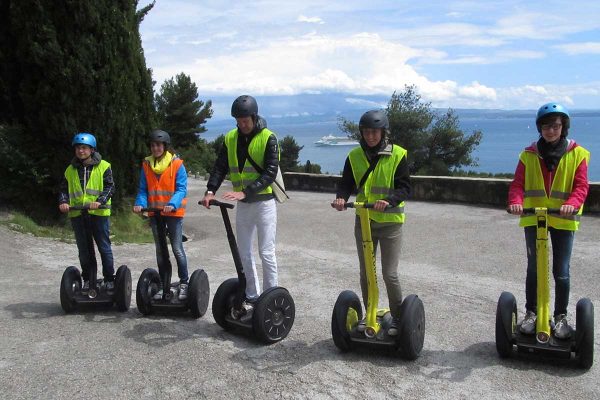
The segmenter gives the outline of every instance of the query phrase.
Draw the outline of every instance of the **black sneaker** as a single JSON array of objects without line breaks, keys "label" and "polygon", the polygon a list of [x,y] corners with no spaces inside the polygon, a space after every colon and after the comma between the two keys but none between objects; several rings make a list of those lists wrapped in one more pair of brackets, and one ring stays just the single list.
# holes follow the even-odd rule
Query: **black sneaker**
[{"label": "black sneaker", "polygon": [[88,294],[90,285],[88,280],[85,280],[82,287],[81,292],[83,295],[87,295]]},{"label": "black sneaker", "polygon": [[113,294],[115,287],[114,281],[107,281],[105,284],[105,288],[107,293],[109,294]]},{"label": "black sneaker", "polygon": [[393,318],[392,322],[389,327],[387,331],[387,334],[390,336],[397,336],[399,333],[399,326],[400,324],[398,319],[394,318]]}]

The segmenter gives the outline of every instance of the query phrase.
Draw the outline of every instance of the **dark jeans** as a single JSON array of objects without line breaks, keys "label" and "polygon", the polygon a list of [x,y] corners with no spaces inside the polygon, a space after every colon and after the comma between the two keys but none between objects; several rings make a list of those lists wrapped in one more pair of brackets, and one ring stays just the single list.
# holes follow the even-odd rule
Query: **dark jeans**
[{"label": "dark jeans", "polygon": [[[85,215],[71,218],[71,223],[75,236],[79,254],[79,258],[82,271],[82,277],[84,281],[89,280],[90,269],[93,268],[97,270],[97,264],[94,247],[94,240],[100,253],[102,264],[102,270],[105,281],[114,281],[114,265],[113,256],[109,234],[109,217],[103,216]],[[85,220],[89,218],[89,227]]]},{"label": "dark jeans", "polygon": [[[160,218],[168,230],[171,247],[175,257],[178,268],[178,275],[181,283],[187,283],[188,279],[188,268],[186,255],[184,251],[182,242],[183,226],[183,218],[179,217],[163,217]],[[150,221],[156,247],[156,254],[159,271],[162,271],[166,266],[166,261],[169,257],[169,253],[165,254],[164,255],[160,245],[156,218],[150,218]]]},{"label": "dark jeans", "polygon": [[[549,227],[548,231],[552,245],[552,270],[555,283],[555,293],[554,316],[567,313],[567,308],[569,299],[570,283],[570,261],[574,238],[574,231],[562,230]],[[526,310],[530,311],[537,312],[537,274],[536,251],[536,226],[524,227],[528,261],[526,283]]]}]

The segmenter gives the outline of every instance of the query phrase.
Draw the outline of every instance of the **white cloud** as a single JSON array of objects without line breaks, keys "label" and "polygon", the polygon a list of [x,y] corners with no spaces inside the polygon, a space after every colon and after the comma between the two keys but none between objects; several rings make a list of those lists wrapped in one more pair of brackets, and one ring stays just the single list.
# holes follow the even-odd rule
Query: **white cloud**
[{"label": "white cloud", "polygon": [[571,55],[590,54],[600,54],[600,42],[587,42],[583,43],[573,43],[561,45],[553,46],[567,54]]},{"label": "white cloud", "polygon": [[320,24],[324,24],[324,21],[319,17],[307,17],[303,15],[299,15],[297,19],[298,22],[302,22]]}]

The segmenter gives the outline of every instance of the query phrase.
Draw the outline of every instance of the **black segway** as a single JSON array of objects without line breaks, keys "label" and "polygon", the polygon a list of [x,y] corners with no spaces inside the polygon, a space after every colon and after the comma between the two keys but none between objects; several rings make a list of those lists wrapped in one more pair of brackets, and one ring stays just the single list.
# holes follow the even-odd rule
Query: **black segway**
[{"label": "black segway", "polygon": [[350,290],[346,290],[340,293],[333,309],[331,325],[332,336],[335,344],[341,351],[348,351],[359,345],[388,349],[395,352],[399,350],[401,355],[408,360],[414,360],[419,357],[424,342],[425,332],[425,316],[423,303],[417,295],[411,294],[402,301],[400,308],[400,322],[398,335],[392,336],[388,335],[387,331],[391,324],[393,319],[388,309],[378,309],[379,292],[377,282],[375,256],[369,219],[369,209],[374,207],[372,203],[348,202],[345,207],[359,209],[359,214],[363,243],[363,251],[368,289],[365,326],[364,331],[358,327],[358,323],[363,318],[361,302],[356,293]]},{"label": "black segway", "polygon": [[[82,279],[80,270],[74,266],[67,267],[62,276],[60,290],[60,300],[63,310],[67,313],[75,311],[79,305],[84,306],[104,306],[108,307],[115,304],[118,310],[123,312],[128,310],[130,306],[132,286],[131,272],[126,265],[121,265],[115,274],[114,291],[109,293],[106,287],[106,283],[101,279],[97,279],[97,266],[91,266],[89,273],[89,289],[86,293],[82,291]],[[86,226],[86,240],[89,251],[92,255],[95,251],[92,233],[91,218],[88,212],[89,206],[71,206],[69,210],[80,210]],[[106,208],[104,205],[99,208]]]},{"label": "black segway", "polygon": [[577,360],[579,366],[584,369],[590,369],[593,363],[594,347],[594,311],[592,301],[587,298],[580,299],[576,305],[576,330],[572,330],[570,338],[560,339],[552,334],[552,324],[550,310],[550,276],[549,267],[547,214],[560,214],[560,209],[534,208],[525,208],[522,213],[536,215],[537,221],[536,249],[537,273],[537,309],[536,332],[532,335],[527,335],[520,332],[520,324],[517,324],[517,304],[514,294],[505,291],[501,294],[497,306],[495,332],[496,346],[498,354],[503,358],[511,357],[514,344],[520,353],[533,354],[557,358],[570,359],[573,352]]},{"label": "black segway", "polygon": [[208,204],[220,207],[233,259],[237,274],[237,278],[231,278],[223,282],[216,291],[212,305],[212,311],[215,321],[225,330],[236,328],[245,333],[254,336],[263,342],[269,344],[277,342],[285,338],[293,326],[295,315],[295,304],[287,289],[278,286],[267,289],[262,293],[254,304],[254,308],[248,311],[241,305],[245,298],[246,280],[236,240],[229,217],[227,209],[233,209],[235,205],[214,200]]},{"label": "black segway", "polygon": [[[187,299],[178,300],[179,288],[179,282],[171,283],[172,268],[167,241],[167,231],[163,222],[163,216],[159,213],[163,209],[145,208],[141,212],[151,212],[155,213],[149,218],[154,218],[156,222],[159,240],[159,245],[164,256],[165,265],[159,268],[160,274],[156,269],[146,268],[141,274],[137,284],[136,295],[136,302],[138,310],[144,315],[148,315],[158,310],[166,312],[176,311],[181,312],[190,311],[193,318],[200,318],[205,314],[208,306],[210,290],[208,277],[204,269],[198,269],[193,272],[189,280]],[[153,299],[160,289],[162,283],[163,294],[161,299]]]}]

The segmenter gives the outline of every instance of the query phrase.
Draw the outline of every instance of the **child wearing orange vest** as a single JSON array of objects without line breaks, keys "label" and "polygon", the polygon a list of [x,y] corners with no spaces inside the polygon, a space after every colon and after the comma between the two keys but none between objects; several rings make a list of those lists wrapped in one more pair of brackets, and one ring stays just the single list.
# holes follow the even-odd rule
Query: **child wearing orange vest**
[{"label": "child wearing orange vest", "polygon": [[[560,208],[560,215],[548,217],[549,233],[552,242],[553,256],[552,269],[555,282],[554,326],[554,336],[560,339],[565,339],[571,336],[571,329],[567,320],[567,310],[570,286],[570,261],[575,232],[578,228],[579,218],[589,188],[587,174],[589,159],[589,152],[567,137],[570,124],[570,117],[566,107],[556,103],[549,103],[541,106],[537,113],[536,123],[540,138],[521,153],[514,179],[510,185],[508,199],[508,209],[511,214],[521,215],[524,208],[537,207]],[[535,334],[536,323],[537,301],[536,223],[534,217],[521,216],[521,226],[524,226],[528,260],[526,282],[526,314],[519,329],[525,334]]]},{"label": "child wearing orange vest", "polygon": [[[187,173],[182,160],[176,155],[167,149],[170,143],[170,137],[168,133],[160,130],[154,130],[150,136],[150,146],[152,154],[143,160],[138,192],[133,209],[135,213],[140,213],[143,208],[156,208],[161,209],[161,219],[151,218],[150,220],[156,247],[157,262],[162,280],[165,275],[166,261],[168,254],[162,254],[158,235],[157,220],[164,224],[169,237],[178,268],[178,275],[180,280],[179,293],[179,300],[187,299],[188,274],[187,259],[183,247],[183,219],[187,202]],[[164,291],[161,289],[153,298],[161,299]]]}]

